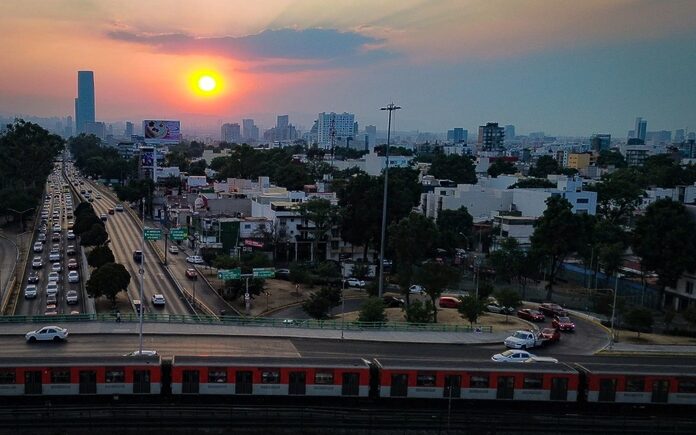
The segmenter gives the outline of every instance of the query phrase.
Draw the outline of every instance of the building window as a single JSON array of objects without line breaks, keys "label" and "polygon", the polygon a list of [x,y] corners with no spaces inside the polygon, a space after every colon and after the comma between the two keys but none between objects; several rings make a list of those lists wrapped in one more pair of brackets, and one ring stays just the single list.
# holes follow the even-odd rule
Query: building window
[{"label": "building window", "polygon": [[578,204],[585,204],[589,203],[589,199],[587,198],[578,198],[577,201]]},{"label": "building window", "polygon": [[420,387],[434,387],[435,385],[435,375],[431,373],[418,373],[416,379],[416,385]]},{"label": "building window", "polygon": [[267,371],[263,371],[262,374],[262,383],[267,384],[278,384],[280,381],[279,371],[275,370],[269,370]]},{"label": "building window", "polygon": [[227,371],[223,368],[210,368],[208,371],[208,383],[227,383]]},{"label": "building window", "polygon": [[15,384],[16,382],[16,371],[13,369],[2,369],[4,370],[0,370],[0,384]]},{"label": "building window", "polygon": [[475,376],[471,376],[470,383],[470,388],[488,388],[489,386],[489,379],[488,375],[473,375]]},{"label": "building window", "polygon": [[124,383],[125,379],[124,369],[106,369],[105,382],[107,383]]},{"label": "building window", "polygon": [[334,383],[334,376],[333,372],[316,372],[315,375],[314,383],[317,384],[328,384],[330,385]]},{"label": "building window", "polygon": [[542,389],[543,383],[543,378],[539,376],[530,376],[524,378],[523,388],[526,389]]},{"label": "building window", "polygon": [[245,224],[244,227],[244,229],[250,229],[251,227],[251,225],[249,224]]},{"label": "building window", "polygon": [[685,285],[685,290],[686,294],[691,295],[693,294],[694,284],[692,281],[687,281]]},{"label": "building window", "polygon": [[645,386],[644,379],[642,378],[628,378],[626,382],[626,386],[625,391],[628,392],[642,392],[645,390]]},{"label": "building window", "polygon": [[70,383],[70,369],[51,369],[51,383],[56,384]]}]

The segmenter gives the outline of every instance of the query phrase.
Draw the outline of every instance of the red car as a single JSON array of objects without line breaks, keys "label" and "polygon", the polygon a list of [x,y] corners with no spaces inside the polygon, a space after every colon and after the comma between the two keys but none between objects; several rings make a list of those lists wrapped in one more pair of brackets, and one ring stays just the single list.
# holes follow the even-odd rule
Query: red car
[{"label": "red car", "polygon": [[536,310],[526,309],[521,309],[517,311],[517,315],[519,318],[534,322],[542,322],[545,320],[545,316],[540,312]]},{"label": "red car", "polygon": [[552,322],[552,326],[557,329],[563,331],[574,331],[576,325],[571,321],[569,317],[565,316],[555,316]]},{"label": "red car", "polygon": [[76,260],[75,259],[71,259],[68,261],[67,268],[70,270],[74,270],[78,269],[78,264]]},{"label": "red car", "polygon": [[188,268],[185,273],[187,278],[191,279],[192,280],[196,280],[198,276],[196,269],[192,268]]},{"label": "red car", "polygon": [[551,316],[566,316],[567,314],[566,312],[560,305],[552,303],[542,303],[539,307],[539,311],[546,315]]},{"label": "red car", "polygon": [[457,308],[459,307],[461,303],[458,299],[454,298],[454,297],[442,296],[439,300],[439,306],[442,308]]},{"label": "red car", "polygon": [[540,331],[540,335],[543,340],[545,344],[550,344],[555,343],[559,341],[561,335],[559,330],[552,328],[545,328]]}]

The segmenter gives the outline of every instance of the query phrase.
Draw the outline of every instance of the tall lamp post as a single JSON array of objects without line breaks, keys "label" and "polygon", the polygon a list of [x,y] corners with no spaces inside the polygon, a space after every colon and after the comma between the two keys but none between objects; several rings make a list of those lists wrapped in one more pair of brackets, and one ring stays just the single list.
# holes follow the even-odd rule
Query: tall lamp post
[{"label": "tall lamp post", "polygon": [[383,275],[384,261],[385,239],[386,230],[387,212],[388,175],[389,163],[389,157],[390,137],[392,113],[393,111],[401,109],[401,107],[391,103],[385,107],[380,108],[379,110],[388,111],[388,133],[385,154],[386,159],[385,163],[383,199],[382,220],[381,232],[380,253],[379,276],[378,294],[380,298],[383,296]]},{"label": "tall lamp post", "polygon": [[143,327],[144,305],[144,278],[145,270],[144,271],[145,262],[145,198],[143,198],[142,217],[142,221],[143,227],[142,231],[141,248],[142,255],[141,256],[141,262],[139,270],[140,278],[140,288],[139,295],[140,299],[139,318],[139,354],[142,355],[143,349]]},{"label": "tall lamp post", "polygon": [[611,323],[611,331],[610,344],[609,348],[612,349],[615,341],[615,319],[617,300],[618,287],[619,279],[622,275],[617,272],[616,274],[612,308]]}]

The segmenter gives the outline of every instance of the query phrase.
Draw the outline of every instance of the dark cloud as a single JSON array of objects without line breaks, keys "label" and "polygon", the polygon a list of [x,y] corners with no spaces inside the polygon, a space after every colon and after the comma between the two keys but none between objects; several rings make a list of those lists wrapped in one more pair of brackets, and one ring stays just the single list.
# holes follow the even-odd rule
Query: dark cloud
[{"label": "dark cloud", "polygon": [[[287,71],[305,69],[309,66],[318,67],[364,65],[393,55],[380,49],[370,49],[366,47],[380,44],[382,40],[352,32],[342,32],[331,29],[313,29],[299,30],[290,29],[266,30],[258,34],[239,37],[196,37],[180,33],[152,35],[119,30],[109,32],[108,36],[112,39],[145,45],[169,54],[211,54],[231,57],[239,60],[260,61],[278,59],[299,60],[304,62],[282,65]],[[259,69],[266,69],[269,65],[265,65]],[[274,61],[270,66],[275,67]]]}]

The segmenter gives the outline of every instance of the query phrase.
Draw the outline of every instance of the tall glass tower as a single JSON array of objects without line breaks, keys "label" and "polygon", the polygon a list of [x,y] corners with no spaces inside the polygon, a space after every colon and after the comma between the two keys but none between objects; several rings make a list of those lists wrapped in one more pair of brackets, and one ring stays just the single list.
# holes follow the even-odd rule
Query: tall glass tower
[{"label": "tall glass tower", "polygon": [[95,122],[95,103],[94,80],[94,75],[93,71],[78,71],[78,96],[75,102],[76,134],[84,133],[86,129],[85,127],[86,123]]}]

